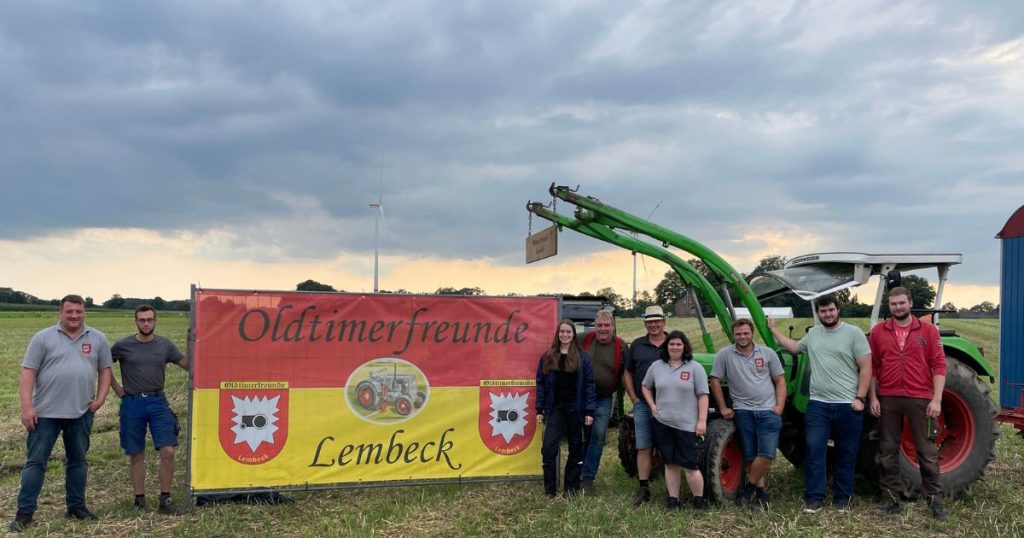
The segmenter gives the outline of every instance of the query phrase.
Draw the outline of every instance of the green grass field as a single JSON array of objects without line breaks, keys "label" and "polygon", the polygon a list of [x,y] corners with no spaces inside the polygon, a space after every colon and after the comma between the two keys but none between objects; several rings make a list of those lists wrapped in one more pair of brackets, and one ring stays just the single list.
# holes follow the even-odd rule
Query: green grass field
[{"label": "green grass field", "polygon": [[[780,457],[769,476],[773,497],[772,512],[765,514],[742,511],[732,505],[713,508],[708,515],[695,520],[688,510],[670,516],[661,509],[664,483],[654,483],[655,502],[635,511],[628,507],[635,484],[617,465],[615,433],[610,434],[597,484],[598,495],[571,501],[547,501],[538,482],[359,489],[291,494],[296,504],[269,506],[223,506],[195,509],[181,519],[159,515],[152,509],[142,515],[132,511],[126,460],[118,446],[116,397],[111,394],[95,423],[90,454],[89,505],[101,517],[98,523],[79,523],[64,520],[62,448],[57,444],[30,535],[181,536],[448,536],[474,535],[523,536],[617,536],[673,535],[720,536],[1021,536],[1024,528],[1024,442],[1006,425],[997,444],[998,457],[971,495],[949,502],[951,517],[946,523],[934,523],[923,503],[912,504],[902,517],[880,519],[869,513],[875,498],[865,494],[855,499],[853,512],[843,514],[827,510],[815,516],[801,515],[802,474]],[[0,510],[6,522],[14,515],[20,470],[24,459],[25,432],[19,421],[18,374],[25,347],[34,332],[56,321],[56,312],[0,312],[0,367],[9,372],[0,382],[0,486],[5,492]],[[998,320],[945,320],[943,328],[953,328],[985,348],[988,359],[998,365]],[[112,342],[134,331],[130,312],[92,312],[86,323],[105,332]],[[183,419],[187,404],[187,375],[176,367],[168,370],[168,398]],[[187,316],[162,312],[157,330],[184,348]],[[644,332],[640,320],[619,320],[619,333],[628,339]],[[148,490],[151,508],[156,497],[155,458],[149,455]],[[682,328],[692,337],[697,336],[696,321],[672,319],[668,328]],[[780,324],[796,326],[799,335],[810,320],[794,320]],[[180,458],[175,485],[182,485],[185,464]],[[727,339],[717,330],[716,345],[722,345]],[[852,320],[865,328],[867,320]]]}]

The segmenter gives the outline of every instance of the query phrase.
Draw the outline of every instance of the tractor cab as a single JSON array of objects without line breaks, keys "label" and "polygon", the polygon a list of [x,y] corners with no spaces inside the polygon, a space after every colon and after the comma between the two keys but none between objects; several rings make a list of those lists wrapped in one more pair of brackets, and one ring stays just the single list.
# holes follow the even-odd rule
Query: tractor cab
[{"label": "tractor cab", "polygon": [[[871,327],[877,323],[884,294],[886,290],[900,285],[902,272],[933,268],[937,269],[938,275],[935,304],[939,306],[950,266],[962,263],[962,254],[869,254],[849,252],[832,252],[798,256],[788,261],[782,270],[757,273],[751,276],[749,284],[760,302],[780,294],[791,291],[805,300],[812,300],[821,296],[864,284],[873,276],[880,276],[871,317]],[[931,322],[938,325],[938,310],[931,310]]]}]

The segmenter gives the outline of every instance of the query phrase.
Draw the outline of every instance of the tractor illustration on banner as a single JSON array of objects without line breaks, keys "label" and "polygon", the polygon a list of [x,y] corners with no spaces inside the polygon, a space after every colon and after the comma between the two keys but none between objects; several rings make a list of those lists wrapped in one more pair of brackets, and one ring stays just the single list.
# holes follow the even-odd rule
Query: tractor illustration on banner
[{"label": "tractor illustration on banner", "polygon": [[354,371],[346,385],[347,399],[352,410],[360,417],[373,422],[384,423],[401,422],[411,417],[427,403],[429,388],[424,375],[415,365],[400,359],[376,359],[365,364]]}]

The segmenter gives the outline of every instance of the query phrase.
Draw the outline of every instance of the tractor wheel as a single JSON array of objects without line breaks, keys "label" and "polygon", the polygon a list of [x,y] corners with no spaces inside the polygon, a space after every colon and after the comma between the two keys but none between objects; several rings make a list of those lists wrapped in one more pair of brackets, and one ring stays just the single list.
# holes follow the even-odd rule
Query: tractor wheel
[{"label": "tractor wheel", "polygon": [[620,420],[619,425],[618,453],[620,462],[627,475],[633,477],[637,475],[635,432],[634,419],[631,411],[623,415]]},{"label": "tractor wheel", "polygon": [[359,406],[367,410],[374,410],[377,408],[379,397],[379,392],[373,383],[369,381],[363,381],[358,383],[356,389],[356,395]]},{"label": "tractor wheel", "polygon": [[424,405],[426,398],[426,393],[419,391],[414,401],[414,406],[418,409]]},{"label": "tractor wheel", "polygon": [[[996,419],[998,410],[990,395],[989,387],[975,372],[955,359],[947,357],[947,373],[941,415],[937,420],[939,432],[937,437],[940,480],[944,494],[951,497],[969,491],[975,482],[982,478],[988,465],[995,457],[995,446],[999,431]],[[914,446],[909,428],[905,428],[901,444],[900,473],[911,494],[920,491],[921,479]]]},{"label": "tractor wheel", "polygon": [[720,419],[710,420],[705,438],[705,447],[702,471],[704,475],[706,495],[721,503],[733,500],[740,489],[744,480],[745,468],[742,458],[742,452],[734,423],[730,420]]},{"label": "tractor wheel", "polygon": [[394,411],[398,414],[402,416],[408,416],[411,412],[413,408],[413,403],[412,399],[407,396],[403,395],[397,398],[394,402]]}]

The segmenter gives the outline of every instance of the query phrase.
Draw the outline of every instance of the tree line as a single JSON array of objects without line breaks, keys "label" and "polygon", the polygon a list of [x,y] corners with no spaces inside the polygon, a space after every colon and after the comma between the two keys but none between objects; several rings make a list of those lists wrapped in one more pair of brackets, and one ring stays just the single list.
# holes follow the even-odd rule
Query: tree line
[{"label": "tree line", "polygon": [[[648,306],[658,305],[670,312],[688,295],[690,290],[674,270],[668,270],[652,292],[647,290],[639,291],[635,300],[617,293],[611,286],[579,293],[578,297],[602,297],[622,315],[640,315]],[[141,304],[149,304],[160,310],[189,311],[190,300],[166,300],[158,296],[151,298],[131,298],[115,294],[101,304],[103,308],[132,310]],[[904,275],[901,284],[910,290],[915,308],[925,310],[932,308],[936,294],[926,278],[915,275]],[[988,300],[967,308],[958,308],[951,302],[944,303],[940,310],[947,317],[998,317],[999,307]],[[761,302],[764,307],[790,307],[795,317],[812,318],[811,303],[791,293],[786,293]],[[27,293],[7,287],[0,287],[0,304],[51,306],[59,305],[59,299],[44,300]],[[870,316],[872,306],[860,302],[857,295],[848,289],[835,293],[844,316],[853,318]],[[756,273],[783,269],[787,260],[786,256],[770,255],[762,258],[751,273],[742,275],[745,279]],[[445,286],[428,293],[439,295],[472,296],[486,295],[486,291],[478,287],[449,287]],[[296,284],[296,291],[325,292],[344,292],[345,290],[311,279]],[[716,288],[720,289],[722,283],[711,269],[699,259],[694,258],[687,261]],[[706,317],[713,315],[707,300],[700,300],[702,312]],[[379,290],[386,294],[412,294],[408,289],[400,288],[395,290]],[[95,307],[93,298],[85,297],[86,307]],[[887,304],[882,304],[882,316],[888,316]],[[536,295],[562,295],[564,291]],[[501,296],[520,296],[511,291]],[[733,297],[734,304],[739,304],[738,298]]]}]

